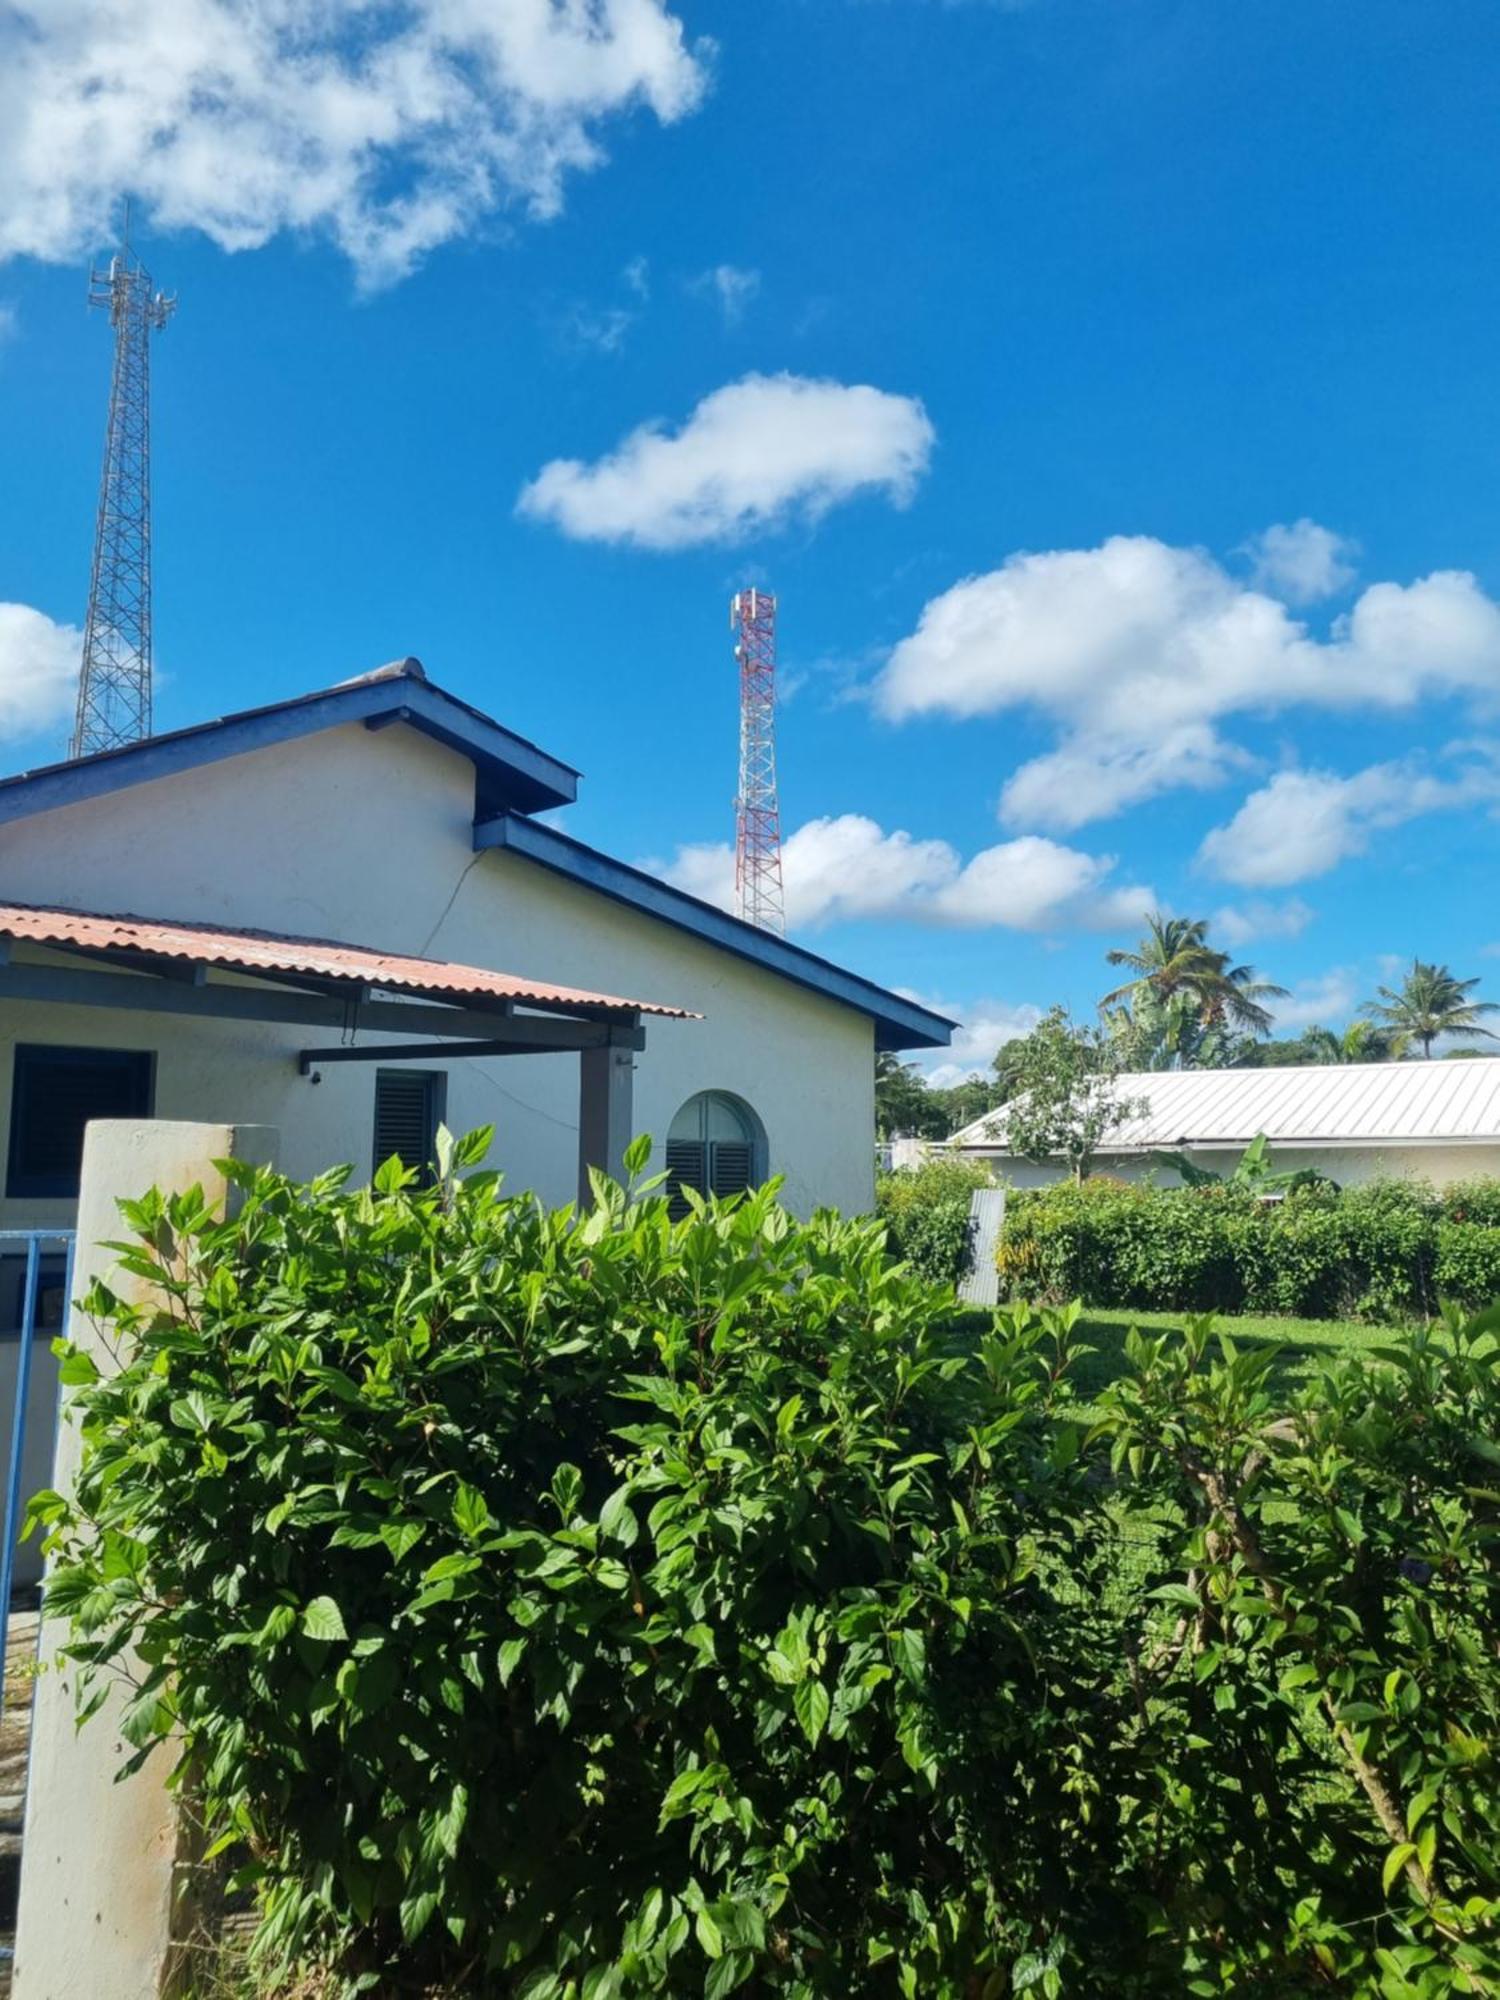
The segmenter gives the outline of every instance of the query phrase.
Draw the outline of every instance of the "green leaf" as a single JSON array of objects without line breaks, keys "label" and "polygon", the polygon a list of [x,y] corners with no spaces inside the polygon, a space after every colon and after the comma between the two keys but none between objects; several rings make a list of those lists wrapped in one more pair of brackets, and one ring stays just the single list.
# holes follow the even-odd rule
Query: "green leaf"
[{"label": "green leaf", "polygon": [[707,1908],[698,1911],[695,1921],[695,1932],[699,1943],[706,1956],[712,1959],[718,1959],[724,1951],[724,1940],[719,1926]]},{"label": "green leaf", "polygon": [[1382,1891],[1388,1897],[1396,1881],[1402,1874],[1408,1862],[1416,1858],[1417,1848],[1412,1842],[1403,1842],[1392,1848],[1386,1859],[1382,1872]]},{"label": "green leaf", "polygon": [[582,1473],[576,1465],[566,1462],[558,1466],[551,1483],[551,1495],[565,1526],[571,1523],[577,1513],[582,1496],[584,1483]]},{"label": "green leaf", "polygon": [[426,1890],[406,1896],[401,1902],[399,1912],[402,1935],[407,1944],[413,1943],[426,1928],[438,1908],[439,1898],[435,1892]]},{"label": "green leaf", "polygon": [[508,1685],[527,1648],[528,1642],[527,1637],[523,1635],[503,1641],[498,1650],[498,1670],[502,1688]]},{"label": "green leaf", "polygon": [[348,1636],[340,1607],[331,1596],[318,1596],[308,1603],[302,1615],[302,1631],[311,1639],[328,1642],[346,1640]]},{"label": "green leaf", "polygon": [[926,1680],[926,1646],[924,1636],[918,1631],[909,1628],[898,1631],[892,1638],[897,1664],[912,1686],[920,1687]]},{"label": "green leaf", "polygon": [[378,1533],[395,1561],[399,1563],[422,1539],[427,1532],[426,1524],[418,1521],[405,1521],[382,1523]]},{"label": "green leaf", "polygon": [[705,2000],[720,2000],[740,1987],[750,1975],[754,1967],[753,1955],[745,1951],[733,1951],[719,1958],[711,1967],[704,1986]]},{"label": "green leaf", "polygon": [[809,1678],[799,1683],[793,1690],[793,1706],[797,1719],[810,1743],[816,1746],[826,1725],[830,1710],[830,1699],[827,1689],[820,1680]]},{"label": "green leaf", "polygon": [[484,1498],[473,1486],[461,1481],[455,1492],[452,1511],[455,1524],[463,1535],[470,1540],[478,1539],[491,1524],[492,1516]]}]

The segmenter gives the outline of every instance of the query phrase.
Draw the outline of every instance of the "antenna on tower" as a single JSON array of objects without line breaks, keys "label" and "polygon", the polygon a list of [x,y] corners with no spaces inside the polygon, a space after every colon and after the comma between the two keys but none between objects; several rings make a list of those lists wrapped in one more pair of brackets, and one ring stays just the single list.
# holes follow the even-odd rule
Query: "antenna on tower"
[{"label": "antenna on tower", "polygon": [[736,915],[759,928],[781,934],[785,928],[780,829],[775,752],[775,675],[777,598],[752,588],[738,593],[731,600],[731,628],[737,635],[735,651],[740,677],[740,765],[736,817]]},{"label": "antenna on tower", "polygon": [[69,755],[75,758],[139,741],[152,733],[152,688],[149,415],[149,341],[176,309],[176,297],[153,291],[149,275],[130,249],[128,203],[120,248],[104,271],[90,271],[89,305],[108,310],[115,339],[109,410],[77,705]]}]

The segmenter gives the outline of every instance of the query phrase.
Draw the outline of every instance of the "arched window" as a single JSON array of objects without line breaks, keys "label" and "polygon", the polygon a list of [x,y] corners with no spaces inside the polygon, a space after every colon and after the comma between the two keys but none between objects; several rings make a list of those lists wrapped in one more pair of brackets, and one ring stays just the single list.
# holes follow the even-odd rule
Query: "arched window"
[{"label": "arched window", "polygon": [[687,1212],[679,1190],[689,1187],[703,1194],[730,1195],[755,1185],[767,1172],[764,1130],[751,1107],[738,1098],[723,1092],[702,1092],[686,1101],[670,1123],[667,1146],[667,1190],[677,1216]]}]

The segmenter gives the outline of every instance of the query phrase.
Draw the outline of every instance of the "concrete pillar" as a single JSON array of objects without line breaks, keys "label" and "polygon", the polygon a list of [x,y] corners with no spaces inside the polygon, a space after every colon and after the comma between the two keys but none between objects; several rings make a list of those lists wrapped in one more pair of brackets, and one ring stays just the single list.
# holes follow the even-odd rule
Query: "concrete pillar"
[{"label": "concrete pillar", "polygon": [[[56,1655],[65,1629],[43,1618],[40,1675],[35,1692],[17,1929],[13,2000],[158,2000],[171,1973],[174,1872],[179,1853],[177,1812],[164,1781],[175,1760],[170,1746],[160,1746],[138,1773],[118,1785],[114,1776],[130,1752],[115,1726],[125,1700],[114,1696],[80,1730],[75,1727],[74,1674]],[[172,1193],[200,1185],[211,1204],[223,1211],[231,1191],[213,1162],[230,1158],[269,1163],[277,1136],[268,1128],[168,1122],[100,1121],[87,1127],[78,1210],[74,1296],[82,1296],[99,1276],[119,1295],[143,1302],[151,1291],[145,1281],[118,1271],[101,1243],[124,1235],[115,1200],[141,1196],[153,1186]],[[67,1419],[65,1400],[53,1483],[66,1492],[77,1474],[82,1440]],[[91,1352],[102,1373],[114,1368],[113,1357],[91,1321],[70,1309],[68,1336]]]},{"label": "concrete pillar", "polygon": [[615,1179],[623,1178],[623,1155],[633,1135],[633,1073],[635,1056],[631,1047],[614,1043],[580,1052],[579,1203],[583,1208],[592,1204],[588,1170],[593,1166]]}]

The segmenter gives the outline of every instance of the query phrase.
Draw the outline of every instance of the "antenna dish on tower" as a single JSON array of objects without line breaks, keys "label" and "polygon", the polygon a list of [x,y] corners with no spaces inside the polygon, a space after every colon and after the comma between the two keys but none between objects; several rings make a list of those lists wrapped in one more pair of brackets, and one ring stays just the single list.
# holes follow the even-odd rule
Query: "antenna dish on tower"
[{"label": "antenna dish on tower", "polygon": [[731,627],[737,634],[735,650],[740,680],[740,763],[736,818],[736,914],[747,922],[777,934],[784,933],[785,924],[775,746],[776,597],[753,588],[737,593],[730,602]]},{"label": "antenna dish on tower", "polygon": [[78,698],[69,756],[76,758],[138,741],[152,734],[152,683],[149,410],[149,338],[164,327],[176,306],[176,297],[152,290],[150,277],[128,246],[128,206],[122,246],[103,271],[91,271],[89,304],[108,311],[116,340]]}]

